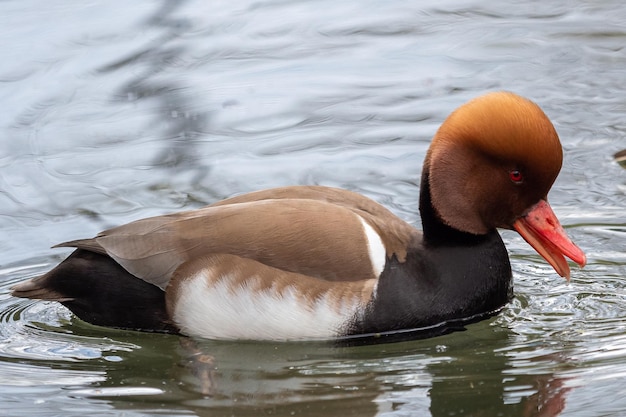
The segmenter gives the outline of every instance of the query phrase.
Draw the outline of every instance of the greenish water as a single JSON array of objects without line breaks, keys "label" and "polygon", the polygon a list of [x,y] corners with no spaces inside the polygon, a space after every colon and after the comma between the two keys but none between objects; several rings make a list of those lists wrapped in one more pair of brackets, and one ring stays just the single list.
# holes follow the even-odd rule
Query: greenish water
[{"label": "greenish water", "polygon": [[[137,416],[160,415],[234,416],[626,416],[626,173],[611,157],[626,145],[626,9],[620,1],[525,2],[281,1],[253,2],[152,1],[63,4],[28,1],[0,3],[0,333],[0,416]],[[50,245],[95,234],[102,229],[147,216],[201,206],[234,194],[288,184],[316,184],[344,187],[372,197],[417,226],[420,166],[432,135],[449,112],[470,98],[494,89],[511,90],[538,102],[555,123],[565,150],[564,168],[550,195],[551,204],[572,238],[588,253],[589,265],[583,270],[575,268],[568,284],[515,233],[503,232],[515,275],[516,298],[497,317],[469,326],[466,331],[430,339],[382,345],[343,347],[322,343],[252,343],[216,342],[98,328],[79,321],[58,304],[10,298],[9,286],[47,271],[68,253]]]}]

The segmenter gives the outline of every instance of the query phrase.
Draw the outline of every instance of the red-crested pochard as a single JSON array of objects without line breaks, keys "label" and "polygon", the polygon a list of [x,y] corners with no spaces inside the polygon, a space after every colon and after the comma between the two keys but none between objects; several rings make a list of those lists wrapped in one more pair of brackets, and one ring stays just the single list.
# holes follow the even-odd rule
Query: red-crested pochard
[{"label": "red-crested pochard", "polygon": [[586,256],[568,237],[547,202],[547,195],[562,166],[562,147],[553,125],[537,104],[511,93],[496,91],[473,100],[453,111],[437,132],[426,155],[421,182],[420,207],[423,229],[422,233],[371,199],[349,191],[319,186],[291,186],[241,195],[199,209],[140,220],[102,232],[92,239],[75,240],[57,246],[77,248],[66,260],[44,275],[14,286],[13,296],[58,301],[83,320],[98,325],[147,331],[174,332],[205,338],[285,340],[332,339],[370,334],[390,334],[418,329],[439,329],[484,318],[499,311],[512,297],[512,275],[508,255],[497,228],[514,229],[567,280],[571,274],[565,256],[584,267]]}]

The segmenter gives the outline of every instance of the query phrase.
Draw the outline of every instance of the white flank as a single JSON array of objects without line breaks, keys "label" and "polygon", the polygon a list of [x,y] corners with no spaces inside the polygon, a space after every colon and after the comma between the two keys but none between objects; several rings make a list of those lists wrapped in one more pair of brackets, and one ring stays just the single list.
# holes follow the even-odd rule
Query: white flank
[{"label": "white flank", "polygon": [[257,278],[251,277],[246,284],[233,288],[228,276],[212,282],[210,269],[204,269],[188,279],[181,286],[173,317],[183,334],[212,339],[281,340],[331,339],[341,335],[341,331],[360,310],[360,304],[357,297],[339,302],[326,296],[321,297],[313,302],[303,299],[295,288],[289,287],[280,290],[272,288],[266,289],[258,289]]},{"label": "white flank", "polygon": [[386,262],[386,249],[379,235],[363,218],[359,216],[361,222],[365,233],[368,245],[368,252],[370,260],[375,276],[378,278],[384,269]]}]

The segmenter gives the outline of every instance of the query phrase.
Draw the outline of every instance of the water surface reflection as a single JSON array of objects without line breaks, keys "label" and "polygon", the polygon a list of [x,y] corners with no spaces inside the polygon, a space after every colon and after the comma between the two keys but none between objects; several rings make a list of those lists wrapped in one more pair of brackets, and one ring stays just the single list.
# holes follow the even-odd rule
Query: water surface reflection
[{"label": "water surface reflection", "polygon": [[[15,416],[156,415],[366,415],[582,416],[623,414],[626,353],[626,175],[612,156],[624,147],[626,10],[620,0],[528,3],[447,0],[433,4],[393,1],[151,1],[57,4],[28,0],[0,3],[0,44],[4,59],[0,64],[0,322],[0,403]],[[589,255],[589,265],[566,284],[516,235],[502,233],[512,257],[517,297],[499,316],[470,326],[467,331],[426,340],[357,347],[304,344],[222,343],[101,329],[81,323],[59,305],[11,299],[9,286],[44,272],[67,254],[48,247],[140,218],[207,204],[231,195],[280,185],[317,184],[348,188],[374,198],[411,223],[419,224],[417,208],[421,163],[433,133],[451,110],[470,98],[496,88],[512,90],[537,101],[554,122],[565,148],[564,166],[549,199],[570,235]]]},{"label": "water surface reflection", "polygon": [[[555,375],[554,370],[566,366],[567,359],[558,353],[533,352],[527,346],[521,358],[509,351],[516,336],[507,330],[495,328],[492,322],[470,325],[470,331],[440,337],[433,340],[343,348],[323,343],[239,343],[203,341],[160,335],[132,337],[139,347],[116,352],[113,359],[99,360],[103,379],[93,383],[91,388],[82,387],[71,391],[71,396],[91,400],[114,399],[110,404],[121,409],[156,409],[164,402],[173,410],[188,411],[201,416],[226,415],[362,415],[421,415],[427,408],[433,416],[467,415],[478,416],[507,415],[532,416],[557,416],[564,408],[568,391],[577,384],[570,377]],[[93,332],[94,337],[102,330],[80,323],[82,334]],[[110,361],[114,364],[121,362],[125,366],[105,366]]]}]

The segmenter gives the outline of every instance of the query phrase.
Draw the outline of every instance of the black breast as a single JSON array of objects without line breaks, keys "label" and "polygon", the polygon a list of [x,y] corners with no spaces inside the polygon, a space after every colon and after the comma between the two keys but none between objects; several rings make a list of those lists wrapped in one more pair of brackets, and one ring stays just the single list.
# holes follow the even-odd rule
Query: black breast
[{"label": "black breast", "polygon": [[422,246],[409,251],[405,262],[401,263],[394,257],[388,261],[380,277],[375,296],[368,305],[362,318],[357,318],[347,333],[360,334],[395,333],[399,331],[408,331],[430,336],[455,330],[464,324],[491,316],[512,298],[512,274],[506,249],[496,230],[486,236],[473,237],[472,242],[452,245]]},{"label": "black breast", "polygon": [[498,232],[493,230],[484,235],[476,235],[459,231],[443,223],[436,214],[431,202],[428,172],[424,171],[422,178],[420,201],[420,210],[423,228],[423,241],[413,243],[409,249],[405,262],[400,262],[395,256],[387,260],[385,268],[380,277],[375,294],[362,317],[356,317],[346,333],[352,335],[386,333],[390,335],[400,332],[414,336],[426,337],[462,328],[463,324],[485,318],[495,313],[510,300],[513,294],[511,269],[507,251]]}]

